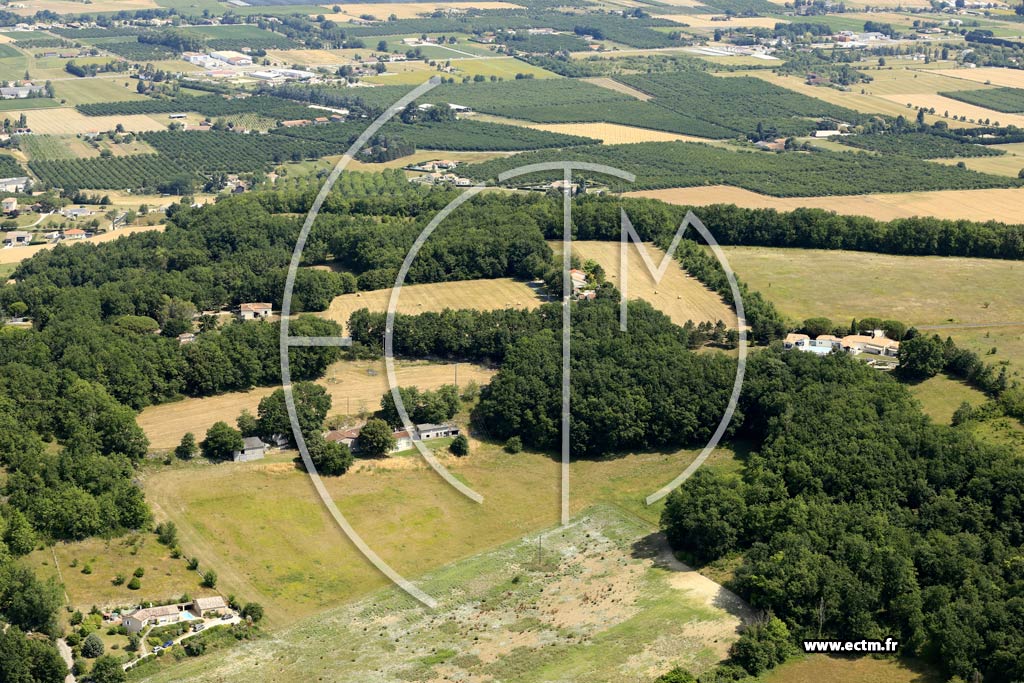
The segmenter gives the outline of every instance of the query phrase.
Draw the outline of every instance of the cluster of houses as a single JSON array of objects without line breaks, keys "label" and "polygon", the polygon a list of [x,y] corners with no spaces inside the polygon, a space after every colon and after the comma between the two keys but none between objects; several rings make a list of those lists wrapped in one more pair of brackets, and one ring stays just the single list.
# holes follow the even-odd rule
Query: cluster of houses
[{"label": "cluster of houses", "polygon": [[[92,233],[76,228],[72,228],[61,231],[51,231],[43,234],[42,236],[45,241],[52,242],[56,242],[64,240],[82,240],[92,236]],[[2,243],[3,248],[10,247],[29,246],[33,241],[35,233],[17,230],[5,233]]]},{"label": "cluster of houses", "polygon": [[431,185],[453,185],[459,187],[469,187],[473,185],[473,180],[451,173],[444,173],[435,171],[410,178],[410,182]]},{"label": "cluster of houses", "polygon": [[[449,423],[441,424],[424,423],[415,425],[412,430],[394,430],[395,445],[391,452],[394,453],[411,449],[418,442],[441,438],[456,437],[461,433],[459,427]],[[269,444],[257,436],[244,437],[242,448],[233,452],[232,462],[248,462],[263,459],[271,446],[283,447],[291,441],[287,435],[275,435]],[[323,435],[326,440],[346,445],[356,454],[359,450],[359,436],[361,432],[361,426],[339,430],[330,430]]]},{"label": "cluster of houses", "polygon": [[449,160],[433,160],[406,167],[406,170],[420,172],[421,175],[410,177],[410,182],[432,185],[452,185],[460,187],[468,187],[473,185],[473,181],[451,172],[457,167],[458,162]]},{"label": "cluster of houses", "polygon": [[139,632],[149,626],[157,627],[195,619],[204,619],[233,613],[222,596],[205,597],[197,598],[190,602],[139,608],[127,613],[120,615],[122,625],[130,634]]},{"label": "cluster of houses", "polygon": [[[415,425],[412,430],[395,430],[393,434],[395,445],[391,452],[393,453],[411,449],[415,446],[415,442],[443,438],[455,437],[460,435],[460,428],[450,423],[440,424],[424,423]],[[347,445],[354,453],[359,451],[358,439],[362,428],[356,427],[342,430],[335,430],[329,431],[323,436],[326,440]]]},{"label": "cluster of houses", "polygon": [[844,351],[852,355],[857,355],[864,353],[891,358],[898,358],[900,342],[887,337],[883,330],[874,330],[869,334],[848,335],[842,338],[832,335],[820,335],[813,339],[805,334],[788,334],[783,342],[784,349],[808,352],[820,355],[826,355],[835,351]]},{"label": "cluster of houses", "polygon": [[324,125],[333,122],[340,122],[345,120],[344,116],[338,113],[332,113],[329,117],[325,116],[308,119],[284,120],[280,122],[280,126],[289,128],[316,125]]}]

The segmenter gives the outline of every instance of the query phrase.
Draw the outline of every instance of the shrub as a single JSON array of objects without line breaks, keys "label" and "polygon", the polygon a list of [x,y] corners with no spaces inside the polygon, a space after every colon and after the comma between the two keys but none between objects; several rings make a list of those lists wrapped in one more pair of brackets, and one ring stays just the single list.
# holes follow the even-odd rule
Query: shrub
[{"label": "shrub", "polygon": [[102,655],[104,651],[104,644],[100,637],[97,634],[93,633],[86,637],[82,644],[81,651],[83,656],[90,659],[94,659]]},{"label": "shrub", "polygon": [[207,588],[215,588],[217,581],[217,575],[214,570],[210,569],[203,573],[201,585]]},{"label": "shrub", "polygon": [[504,443],[504,449],[507,453],[516,454],[522,451],[523,445],[521,438],[518,436],[512,436]]},{"label": "shrub", "polygon": [[138,578],[142,578],[144,576],[145,572],[144,568],[140,567],[138,567],[134,570],[133,575]]},{"label": "shrub", "polygon": [[241,615],[246,618],[250,619],[253,623],[257,623],[262,620],[264,612],[262,607],[259,603],[249,602],[241,609]]},{"label": "shrub", "polygon": [[465,456],[469,454],[469,443],[467,437],[461,434],[455,438],[450,445],[449,449],[453,455],[461,457]]},{"label": "shrub", "polygon": [[158,537],[158,541],[169,548],[175,545],[177,541],[177,531],[176,526],[173,521],[166,521],[157,525],[155,531]]},{"label": "shrub", "polygon": [[127,588],[131,590],[137,590],[141,588],[141,583],[138,577],[134,577],[127,583]]}]

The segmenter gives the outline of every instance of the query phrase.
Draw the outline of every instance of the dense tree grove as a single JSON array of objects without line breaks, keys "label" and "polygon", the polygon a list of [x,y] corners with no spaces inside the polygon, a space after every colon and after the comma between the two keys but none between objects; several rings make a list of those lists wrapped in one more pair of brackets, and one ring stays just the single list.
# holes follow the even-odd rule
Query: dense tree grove
[{"label": "dense tree grove", "polygon": [[[644,302],[630,302],[629,331],[619,332],[617,296],[577,303],[573,308],[572,357],[571,361],[572,415],[570,437],[573,454],[593,456],[632,449],[692,444],[708,440],[726,407],[736,370],[735,362],[721,354],[698,355],[689,351],[688,333]],[[499,372],[481,394],[481,400],[473,416],[475,423],[500,441],[519,435],[525,444],[550,451],[558,447],[561,431],[561,335],[550,328],[514,339]]]},{"label": "dense tree grove", "polygon": [[1023,583],[1019,559],[1024,537],[1024,464],[1010,452],[979,442],[966,431],[932,424],[921,412],[905,386],[841,353],[828,356],[768,351],[751,357],[741,403],[741,433],[754,445],[742,476],[702,470],[670,496],[661,521],[674,546],[703,563],[737,553],[742,557],[732,587],[756,608],[771,609],[797,638],[898,638],[903,654],[919,656],[966,680],[979,671],[987,682],[1006,683],[1024,678],[1024,631],[1018,596]]}]

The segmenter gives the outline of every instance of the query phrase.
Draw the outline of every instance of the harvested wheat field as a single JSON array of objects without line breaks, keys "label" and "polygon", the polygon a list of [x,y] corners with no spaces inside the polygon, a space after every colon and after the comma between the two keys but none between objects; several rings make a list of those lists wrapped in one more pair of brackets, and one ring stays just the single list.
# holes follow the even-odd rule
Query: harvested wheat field
[{"label": "harvested wheat field", "polygon": [[[486,310],[508,308],[533,308],[543,303],[534,287],[529,284],[507,278],[488,280],[480,280],[408,285],[402,286],[397,312],[410,314],[448,309],[469,309]],[[367,308],[373,311],[386,311],[391,295],[391,289],[342,295],[335,298],[328,310],[320,315],[330,319],[345,327],[352,312],[362,308]]]},{"label": "harvested wheat field", "polygon": [[564,134],[584,136],[600,140],[604,144],[626,144],[644,142],[669,142],[673,141],[704,142],[712,144],[717,142],[694,136],[671,133],[618,124],[602,123],[562,123],[560,124],[532,124],[527,126],[534,129]]},{"label": "harvested wheat field", "polygon": [[93,13],[108,12],[118,12],[124,10],[152,9],[159,7],[154,0],[92,0],[87,4],[71,0],[23,0],[19,7],[10,9],[13,13],[24,16],[34,15],[37,11],[50,11],[55,13],[76,15],[86,11]]},{"label": "harvested wheat field", "polygon": [[903,104],[908,118],[917,111],[905,108],[905,104],[911,104],[916,108],[935,109],[937,116],[943,116],[947,111],[952,117],[968,116],[969,122],[955,122],[948,120],[950,127],[968,127],[974,123],[986,120],[999,123],[1004,126],[1009,125],[1024,127],[1024,114],[1012,114],[972,105],[936,94],[896,94],[894,95],[881,95],[880,98],[899,104]]},{"label": "harvested wheat field", "polygon": [[[522,9],[521,6],[508,2],[490,0],[470,1],[461,1],[431,4],[423,2],[365,3],[341,4],[341,14],[357,17],[368,14],[382,20],[393,14],[399,19],[411,19],[440,10],[467,10],[471,9],[490,10],[511,10]],[[326,3],[324,7],[332,8],[335,3]]]},{"label": "harvested wheat field", "polygon": [[729,22],[715,21],[714,17],[722,16],[713,14],[657,14],[658,18],[666,19],[695,28],[723,28],[727,29],[744,28],[765,28],[772,29],[779,23],[790,23],[786,21],[770,17],[733,17]]},{"label": "harvested wheat field", "polygon": [[34,110],[27,112],[28,123],[34,133],[51,134],[74,134],[95,131],[114,130],[118,124],[122,124],[127,131],[138,132],[162,130],[166,128],[168,122],[158,120],[155,116],[141,115],[95,116],[86,116],[72,108],[60,107],[62,108]]},{"label": "harvested wheat field", "polygon": [[[19,263],[44,250],[51,249],[56,245],[49,243],[47,244],[0,249],[0,264]],[[121,237],[139,232],[154,231],[152,230],[162,231],[165,226],[161,225],[135,226],[124,228],[112,233],[104,233],[87,240],[80,241],[73,244],[92,244],[112,241]]]},{"label": "harvested wheat field", "polygon": [[651,96],[639,90],[608,77],[592,77],[579,79],[601,87],[633,97],[639,100],[647,101],[653,98]]},{"label": "harvested wheat field", "polygon": [[985,84],[986,83],[997,86],[1024,88],[1024,71],[997,67],[967,68],[945,70],[943,74],[949,76]]},{"label": "harvested wheat field", "polygon": [[[733,329],[736,325],[735,311],[723,302],[720,296],[690,276],[675,261],[669,265],[660,283],[651,276],[636,246],[631,243],[629,247],[628,263],[629,277],[627,294],[631,298],[643,299],[681,325],[690,320],[696,323],[704,321],[716,322],[720,319]],[[588,241],[574,241],[573,246],[574,254],[584,261],[591,259],[599,263],[605,270],[607,281],[620,288],[620,242]],[[645,247],[656,268],[666,253],[652,244],[644,243]],[[550,242],[552,248],[561,253],[561,242]]]},{"label": "harvested wheat field", "polygon": [[860,215],[882,220],[920,216],[981,221],[992,220],[1009,223],[1024,223],[1024,188],[969,190],[959,190],[844,196],[838,197],[776,198],[729,186],[710,186],[629,192],[626,196],[648,197],[676,204],[695,206],[715,204],[733,204],[746,208],[772,208],[782,211],[790,211],[802,207],[819,208],[846,215]]},{"label": "harvested wheat field", "polygon": [[[765,70],[754,70],[728,74],[717,74],[721,77],[746,76],[757,77],[782,87],[841,106],[865,113],[877,113],[895,116],[912,116],[917,113],[906,109],[906,99],[900,103],[877,96],[859,93],[861,89],[867,90],[870,84],[848,92],[843,92],[833,88],[807,85],[803,77],[793,76],[777,75]],[[942,120],[941,117],[928,116],[927,120],[931,122]]]},{"label": "harvested wheat field", "polygon": [[[138,423],[150,440],[153,449],[170,449],[177,445],[185,432],[193,432],[200,441],[208,428],[220,420],[233,425],[242,410],[247,409],[255,415],[260,400],[279,387],[258,387],[246,392],[233,392],[211,397],[193,398],[146,408],[139,414]],[[389,388],[383,360],[377,361],[340,361],[329,367],[325,376],[317,382],[325,387],[333,400],[332,414],[353,414],[378,410],[381,397]],[[472,380],[480,384],[488,383],[494,371],[482,366],[467,364],[434,363],[423,361],[397,361],[396,366],[397,381],[402,386],[417,386],[422,389],[433,389],[445,384],[458,383],[461,387]]]}]

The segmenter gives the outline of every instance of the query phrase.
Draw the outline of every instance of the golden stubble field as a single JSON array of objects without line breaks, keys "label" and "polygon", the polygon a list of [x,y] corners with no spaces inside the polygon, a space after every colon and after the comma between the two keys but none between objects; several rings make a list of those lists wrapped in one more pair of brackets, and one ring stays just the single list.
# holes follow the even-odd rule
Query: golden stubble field
[{"label": "golden stubble field", "polygon": [[[538,293],[540,286],[506,278],[479,280],[407,285],[401,288],[397,312],[407,314],[454,309],[470,309],[485,310],[509,308],[535,308],[543,302]],[[373,311],[387,311],[392,289],[386,289],[342,295],[334,299],[326,312],[317,315],[338,322],[347,332],[347,323],[352,312],[365,307]]]},{"label": "golden stubble field", "polygon": [[[369,2],[365,3],[341,4],[341,14],[349,17],[358,18],[367,14],[375,17],[380,20],[385,20],[393,14],[399,19],[411,19],[434,12],[439,9],[462,11],[471,9],[488,10],[509,10],[522,9],[521,5],[495,0],[475,0],[465,1],[459,0],[454,2],[438,3],[407,2],[381,3]],[[334,8],[334,3],[326,3],[323,7]]]},{"label": "golden stubble field", "polygon": [[26,114],[29,127],[36,133],[47,134],[76,134],[90,132],[114,130],[119,123],[128,131],[139,132],[153,131],[166,129],[169,121],[166,117],[161,119],[154,115],[86,116],[72,108],[60,107],[61,108],[31,110]]},{"label": "golden stubble field", "polygon": [[916,216],[983,221],[992,220],[1009,223],[1024,223],[1024,188],[968,190],[953,190],[826,197],[776,198],[732,186],[707,186],[630,192],[625,195],[658,199],[673,204],[700,206],[715,204],[734,204],[746,208],[770,208],[782,211],[791,211],[800,207],[818,208],[846,215],[861,215],[885,221]]},{"label": "golden stubble field", "polygon": [[[951,77],[984,84],[990,84],[994,86],[999,86],[1019,88],[1024,88],[1024,71],[997,67],[982,67],[973,69],[965,68],[948,70],[944,73]],[[965,84],[964,89],[971,89]]]},{"label": "golden stubble field", "polygon": [[[141,412],[137,420],[151,442],[151,449],[174,449],[186,432],[193,432],[199,441],[216,421],[224,421],[232,425],[244,409],[255,415],[260,400],[274,392],[279,387],[259,387],[246,392],[232,392],[216,396],[200,398],[187,398],[180,401],[148,407]],[[330,415],[350,415],[379,409],[381,397],[389,388],[383,360],[377,361],[340,361],[330,366],[324,377],[316,382],[326,388],[332,399],[333,405]],[[402,386],[417,386],[422,389],[434,389],[444,384],[457,383],[463,388],[470,380],[482,385],[489,382],[495,371],[475,364],[434,363],[423,361],[397,361],[396,366],[397,381]]]},{"label": "golden stubble field", "polygon": [[[635,245],[629,244],[627,262],[629,274],[628,295],[630,299],[639,298],[647,302],[670,317],[674,323],[681,325],[690,320],[696,323],[704,321],[715,322],[722,320],[729,328],[736,328],[736,312],[724,303],[720,296],[686,273],[675,260],[669,265],[661,282],[655,282]],[[600,264],[605,270],[607,281],[621,288],[620,246],[618,242],[591,241],[573,241],[573,252],[583,261],[591,259]],[[656,268],[666,253],[650,243],[644,243],[649,255]],[[561,253],[561,241],[548,242],[557,253]]]}]

